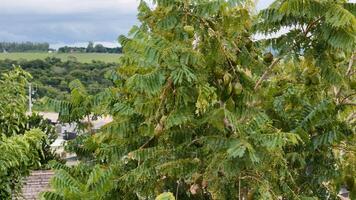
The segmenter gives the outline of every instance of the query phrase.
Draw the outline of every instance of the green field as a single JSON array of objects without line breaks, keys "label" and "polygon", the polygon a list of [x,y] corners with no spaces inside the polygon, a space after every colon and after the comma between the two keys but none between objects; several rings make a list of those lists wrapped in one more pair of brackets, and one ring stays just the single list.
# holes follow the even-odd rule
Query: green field
[{"label": "green field", "polygon": [[59,58],[63,61],[72,60],[77,60],[78,62],[87,63],[92,62],[92,60],[107,62],[107,63],[112,62],[118,62],[120,55],[120,54],[97,53],[0,53],[0,60],[8,59],[15,60],[23,59],[27,60],[44,59],[48,57],[54,57]]}]

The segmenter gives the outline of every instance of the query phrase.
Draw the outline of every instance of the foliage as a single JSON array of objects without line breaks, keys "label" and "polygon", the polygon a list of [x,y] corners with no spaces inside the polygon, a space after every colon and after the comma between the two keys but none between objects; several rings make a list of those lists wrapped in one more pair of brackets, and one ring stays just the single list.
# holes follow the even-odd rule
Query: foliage
[{"label": "foliage", "polygon": [[[105,199],[111,199],[107,197],[109,196],[101,195],[109,192],[114,186],[114,180],[111,171],[112,169],[89,166],[90,165],[81,164],[75,168],[70,168],[64,165],[57,163],[53,163],[53,167],[58,170],[56,174],[50,183],[56,187],[56,192],[46,192],[42,193],[41,196],[46,199],[71,199],[75,200],[86,199],[90,200]],[[60,194],[54,193],[59,191]]]},{"label": "foliage", "polygon": [[[59,113],[59,119],[61,122],[68,123],[74,122],[78,125],[80,130],[85,130],[83,129],[91,130],[91,115],[93,104],[93,96],[89,95],[86,89],[82,83],[78,80],[73,80],[69,86],[71,90],[70,97],[68,101],[62,101],[48,98],[45,102],[57,112]],[[87,124],[82,121],[87,119]]]},{"label": "foliage", "polygon": [[26,129],[26,117],[27,103],[26,92],[25,88],[28,84],[28,80],[32,76],[18,67],[13,68],[15,69],[7,73],[3,73],[0,82],[0,90],[2,91],[0,94],[0,133],[4,134],[8,136],[24,133],[22,132]]},{"label": "foliage", "polygon": [[0,42],[0,53],[5,52],[47,52],[49,49],[49,44],[47,43],[41,43],[25,42],[21,43],[9,42]]},{"label": "foliage", "polygon": [[27,99],[26,88],[29,83],[28,82],[31,78],[30,74],[19,67],[13,67],[15,68],[7,73],[3,73],[0,82],[0,88],[2,92],[0,95],[0,133],[6,136],[11,136],[16,135],[23,134],[27,131],[37,128],[44,132],[46,136],[42,143],[43,147],[40,154],[41,158],[41,164],[45,164],[54,158],[54,154],[50,151],[50,144],[52,144],[57,137],[56,131],[52,124],[47,120],[43,119],[41,116],[34,114],[27,116],[26,112],[27,110]]},{"label": "foliage", "polygon": [[0,159],[0,199],[11,199],[12,195],[17,195],[20,190],[22,185],[21,183],[22,177],[29,175],[29,170],[33,167],[39,165],[41,148],[42,148],[41,140],[44,138],[44,134],[38,129],[34,129],[26,132],[24,135],[17,135],[9,137],[2,135],[0,142],[0,152],[1,150]]},{"label": "foliage", "polygon": [[30,116],[26,116],[26,107],[27,103],[26,94],[26,87],[31,76],[19,67],[15,67],[12,71],[2,74],[0,81],[0,88],[2,91],[0,95],[0,153],[0,199],[11,199],[11,196],[17,194],[21,188],[21,182],[23,177],[29,174],[29,170],[41,167],[54,158],[49,146],[54,141],[57,136],[52,125],[39,116],[34,115]]},{"label": "foliage", "polygon": [[341,49],[349,51],[354,51],[356,25],[355,10],[355,3],[347,3],[344,1],[322,1],[308,0],[304,1],[298,0],[288,0],[286,1],[275,1],[268,9],[261,11],[261,23],[258,23],[257,30],[266,33],[272,33],[280,30],[284,27],[290,28],[289,32],[276,39],[272,39],[273,44],[279,49],[284,46],[283,50],[285,51],[291,48],[284,48],[287,46],[293,47],[294,52],[300,53],[303,49],[308,50],[312,50],[310,46],[319,47],[313,51],[324,51],[326,48]]},{"label": "foliage", "polygon": [[[61,100],[65,99],[70,90],[69,83],[79,78],[83,84],[89,88],[89,94],[95,94],[103,90],[101,89],[111,85],[110,81],[109,81],[104,78],[105,74],[114,69],[118,65],[114,63],[93,62],[86,64],[74,61],[68,61],[64,62],[56,58],[47,58],[43,60],[28,60],[30,61],[22,60],[0,60],[0,72],[8,72],[12,67],[12,65],[19,65],[33,76],[33,90],[35,90],[34,98],[39,99],[46,97],[55,98]],[[46,109],[40,101],[35,102],[35,108],[41,108]]]},{"label": "foliage", "polygon": [[35,113],[34,113],[30,116],[28,116],[27,123],[27,129],[29,130],[34,129],[36,128],[40,130],[44,133],[46,137],[43,138],[42,143],[42,147],[40,155],[40,159],[41,167],[48,167],[44,165],[48,165],[49,161],[55,160],[59,160],[58,156],[55,153],[51,148],[51,144],[57,139],[58,135],[56,130],[54,126],[52,125],[50,120],[46,119],[45,119],[41,116]]},{"label": "foliage", "polygon": [[163,193],[156,197],[156,200],[175,200],[175,199],[172,193],[168,192],[169,193],[165,192],[167,193]]},{"label": "foliage", "polygon": [[90,160],[94,159],[93,154],[97,147],[97,144],[92,141],[90,137],[92,136],[88,134],[80,134],[82,135],[78,135],[75,139],[68,141],[67,142],[65,146],[65,150],[68,152],[75,153],[78,159],[83,160]]},{"label": "foliage", "polygon": [[112,48],[106,47],[101,44],[97,44],[94,46],[95,45],[91,42],[90,41],[87,47],[88,48],[80,47],[67,47],[69,46],[60,47],[58,50],[59,53],[71,53],[75,52],[86,53],[113,53],[117,54],[122,53],[122,48],[120,47],[116,47]]},{"label": "foliage", "polygon": [[[45,199],[77,199],[76,192],[84,196],[91,194],[86,188],[91,185],[97,199],[153,199],[165,192],[169,192],[177,199],[335,199],[340,188],[345,185],[354,194],[355,153],[354,72],[354,56],[356,37],[354,5],[340,1],[287,0],[274,2],[271,7],[260,12],[259,16],[254,16],[251,2],[228,0],[154,0],[152,8],[144,0],[140,3],[138,17],[142,25],[133,27],[128,37],[123,36],[119,38],[125,54],[121,57],[121,66],[112,77],[115,85],[96,97],[89,98],[99,100],[83,109],[99,114],[111,114],[115,120],[102,128],[100,132],[83,138],[80,145],[90,159],[82,159],[83,165],[89,166],[86,173],[94,176],[73,175],[70,171],[81,169],[60,169],[52,185],[55,191],[44,193]],[[257,32],[269,33],[278,31],[285,27],[289,28],[289,32],[275,38],[258,41],[253,41],[252,35]],[[101,187],[112,182],[105,189],[101,191]],[[274,55],[266,50],[272,48]],[[93,186],[92,180],[99,180]]]},{"label": "foliage", "polygon": [[30,52],[28,53],[0,53],[0,60],[25,60],[29,61],[38,60],[44,60],[49,57],[50,58],[56,58],[60,59],[64,62],[69,61],[83,63],[101,62],[106,63],[118,63],[120,54],[108,53],[109,54],[95,53],[61,53],[55,52],[51,53],[45,52]]}]

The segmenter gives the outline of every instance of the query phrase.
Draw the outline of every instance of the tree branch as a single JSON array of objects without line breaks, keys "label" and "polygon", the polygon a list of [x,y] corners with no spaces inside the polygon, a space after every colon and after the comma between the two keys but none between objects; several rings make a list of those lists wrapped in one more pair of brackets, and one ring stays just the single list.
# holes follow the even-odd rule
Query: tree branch
[{"label": "tree branch", "polygon": [[[159,107],[157,109],[155,116],[157,118],[159,117],[159,113],[167,96],[169,89],[172,88],[173,82],[174,81],[170,78],[169,78],[164,88],[161,96],[159,97],[160,101]],[[155,127],[160,126],[161,131],[160,129],[159,132],[157,132],[147,141],[138,149],[143,149],[147,147],[151,142],[160,136],[163,130],[164,126],[164,124],[161,124],[160,120]]]},{"label": "tree branch", "polygon": [[351,75],[353,63],[356,58],[356,53],[353,53],[350,59],[348,67],[346,74],[346,76],[350,76]]},{"label": "tree branch", "polygon": [[352,93],[344,97],[341,101],[341,103],[345,102],[345,100],[349,100],[347,99],[355,95],[356,95],[356,93]]},{"label": "tree branch", "polygon": [[346,120],[347,122],[351,122],[356,116],[356,112],[351,113],[349,116],[348,116]]},{"label": "tree branch", "polygon": [[[349,61],[348,68],[345,75],[347,76],[345,77],[350,77],[352,74],[352,69],[353,63],[356,58],[356,53],[353,53]],[[334,91],[337,105],[338,104],[340,104],[342,105],[346,99],[350,97],[350,96],[343,97],[345,98],[340,102],[342,103],[340,103],[339,96],[341,92],[341,87],[337,89],[335,85],[334,87]],[[355,94],[351,94],[352,97]]]},{"label": "tree branch", "polygon": [[319,18],[314,21],[313,21],[307,25],[307,26],[304,32],[304,36],[308,36],[307,35],[312,27],[323,18],[321,17],[319,17]]},{"label": "tree branch", "polygon": [[352,102],[342,102],[344,103],[340,103],[339,105],[343,105],[356,106],[356,103]]},{"label": "tree branch", "polygon": [[280,57],[276,59],[275,59],[265,71],[261,77],[260,78],[255,85],[254,90],[257,90],[261,84],[262,82],[263,81],[264,81],[269,72],[282,58]]}]

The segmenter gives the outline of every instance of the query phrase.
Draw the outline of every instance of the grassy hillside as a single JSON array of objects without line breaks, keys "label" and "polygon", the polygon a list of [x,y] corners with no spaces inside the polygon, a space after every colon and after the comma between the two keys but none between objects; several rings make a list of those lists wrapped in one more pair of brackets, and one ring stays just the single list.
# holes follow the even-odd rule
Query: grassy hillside
[{"label": "grassy hillside", "polygon": [[29,60],[44,59],[48,57],[54,57],[59,58],[63,61],[68,61],[68,60],[81,62],[84,63],[90,63],[92,60],[101,61],[108,63],[118,62],[118,58],[120,57],[120,54],[95,53],[0,53],[0,60],[10,59],[11,60],[17,60],[22,59]]}]

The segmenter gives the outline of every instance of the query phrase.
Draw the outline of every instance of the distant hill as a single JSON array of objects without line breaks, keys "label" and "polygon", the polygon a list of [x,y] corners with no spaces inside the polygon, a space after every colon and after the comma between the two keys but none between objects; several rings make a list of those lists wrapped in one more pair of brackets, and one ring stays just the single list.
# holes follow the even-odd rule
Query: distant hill
[{"label": "distant hill", "polygon": [[[105,78],[109,76],[111,72],[117,69],[118,63],[113,62],[93,61],[88,60],[95,60],[100,56],[90,53],[78,54],[73,55],[80,55],[79,58],[73,56],[65,60],[55,57],[57,55],[65,55],[69,57],[71,54],[56,54],[52,57],[42,58],[38,58],[40,56],[44,56],[43,54],[23,53],[8,53],[6,54],[0,54],[0,56],[11,56],[16,55],[18,59],[0,59],[0,74],[7,71],[11,70],[13,65],[21,66],[25,70],[29,72],[34,77],[31,81],[35,92],[34,97],[36,99],[40,99],[44,97],[49,97],[62,100],[66,98],[69,91],[69,83],[74,80],[78,79],[87,87],[90,94],[95,94],[112,85],[111,81]],[[118,60],[119,54],[101,54],[109,57],[113,60]],[[20,59],[25,55],[33,59],[24,60],[26,59]],[[79,62],[80,58],[82,60],[86,60],[89,62]],[[36,58],[33,55],[39,56]]]}]

